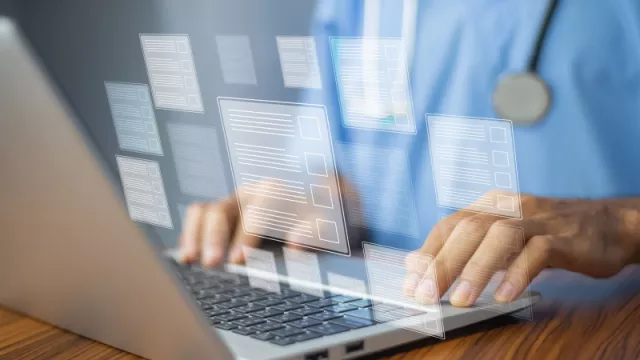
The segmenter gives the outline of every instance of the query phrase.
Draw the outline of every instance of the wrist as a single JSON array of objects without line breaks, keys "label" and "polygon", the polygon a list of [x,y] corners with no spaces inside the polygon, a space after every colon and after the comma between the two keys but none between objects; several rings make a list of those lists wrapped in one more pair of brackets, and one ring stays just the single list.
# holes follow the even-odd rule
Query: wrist
[{"label": "wrist", "polygon": [[640,264],[640,207],[636,206],[629,206],[632,204],[624,204],[617,209],[618,226],[620,239],[631,252],[630,264]]}]

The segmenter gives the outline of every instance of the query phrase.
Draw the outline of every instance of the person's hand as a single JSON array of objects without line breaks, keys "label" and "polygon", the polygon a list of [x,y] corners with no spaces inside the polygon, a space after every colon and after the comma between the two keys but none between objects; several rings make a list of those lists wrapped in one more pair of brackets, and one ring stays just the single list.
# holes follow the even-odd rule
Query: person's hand
[{"label": "person's hand", "polygon": [[[440,221],[430,233],[422,248],[407,256],[407,276],[405,280],[405,295],[412,297],[420,303],[432,303],[435,296],[442,297],[459,277],[459,283],[450,295],[451,305],[463,307],[473,305],[496,272],[505,269],[504,277],[494,294],[495,301],[502,303],[514,300],[526,289],[531,280],[547,267],[560,268],[594,277],[608,277],[614,275],[627,265],[638,259],[637,234],[629,237],[629,232],[638,228],[640,218],[637,211],[625,208],[615,201],[581,200],[563,200],[522,195],[523,220],[507,219],[489,215],[460,211]],[[426,266],[433,266],[436,272],[437,285],[422,277]],[[429,265],[417,260],[426,254],[434,259]]]},{"label": "person's hand", "polygon": [[[244,232],[240,210],[241,205],[245,216],[262,212],[256,219],[250,219],[252,224],[251,233],[262,234],[267,233],[275,227],[282,228],[291,221],[283,220],[281,215],[265,215],[263,211],[268,211],[274,203],[283,201],[270,195],[278,185],[272,181],[263,181],[239,189],[237,195],[216,203],[199,203],[193,204],[188,208],[179,242],[179,257],[182,262],[189,263],[200,261],[203,266],[210,267],[220,265],[227,258],[228,262],[238,264],[244,261],[244,247],[259,247],[261,237]],[[297,225],[290,229],[282,239],[290,246],[305,242],[304,234],[310,233],[310,225],[304,224],[314,222],[318,214],[310,212],[308,205],[291,202],[286,211],[296,214],[300,220]],[[324,181],[335,181],[334,178],[328,178]]]}]

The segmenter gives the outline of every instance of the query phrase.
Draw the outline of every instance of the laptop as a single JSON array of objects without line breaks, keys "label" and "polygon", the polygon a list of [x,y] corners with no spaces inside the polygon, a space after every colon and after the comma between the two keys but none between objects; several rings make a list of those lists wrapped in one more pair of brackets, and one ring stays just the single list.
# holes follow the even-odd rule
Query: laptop
[{"label": "laptop", "polygon": [[[350,257],[326,253],[315,253],[322,275],[320,281],[305,281],[287,273],[281,243],[265,240],[266,250],[273,255],[277,269],[271,272],[239,265],[208,269],[175,261],[176,252],[158,245],[153,227],[131,222],[116,169],[108,165],[107,154],[101,153],[80,119],[76,118],[12,21],[0,17],[0,168],[2,172],[0,191],[0,305],[89,338],[149,359],[338,359],[359,357],[423,339],[444,338],[449,331],[505,314],[526,311],[540,296],[532,292],[509,304],[493,304],[489,301],[470,308],[454,308],[444,298],[435,305],[426,307],[396,298],[382,296],[374,291],[376,262],[367,262],[366,253],[354,249]],[[371,245],[370,250],[393,261],[403,254],[401,250]],[[330,282],[327,273],[346,282]],[[366,284],[361,287],[339,284]]]}]

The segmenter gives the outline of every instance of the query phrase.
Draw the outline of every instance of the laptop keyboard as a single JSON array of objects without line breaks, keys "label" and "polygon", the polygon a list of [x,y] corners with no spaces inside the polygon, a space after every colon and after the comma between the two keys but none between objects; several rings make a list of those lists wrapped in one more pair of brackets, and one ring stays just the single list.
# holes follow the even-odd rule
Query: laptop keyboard
[{"label": "laptop keyboard", "polygon": [[320,297],[293,290],[283,283],[281,293],[274,293],[251,287],[246,276],[218,271],[204,271],[198,266],[176,264],[179,276],[213,326],[220,330],[228,331],[277,345],[284,346],[311,340],[377,324],[373,318],[370,301],[352,296],[335,295]]}]

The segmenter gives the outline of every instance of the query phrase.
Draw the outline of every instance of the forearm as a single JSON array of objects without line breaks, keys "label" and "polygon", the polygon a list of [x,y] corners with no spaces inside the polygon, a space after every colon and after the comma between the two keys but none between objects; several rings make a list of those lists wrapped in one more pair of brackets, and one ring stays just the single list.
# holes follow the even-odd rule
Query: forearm
[{"label": "forearm", "polygon": [[627,244],[632,252],[631,263],[640,264],[640,198],[628,198],[624,199],[612,200],[612,206],[615,210],[616,216],[618,220],[617,228],[618,227],[621,240]]}]

